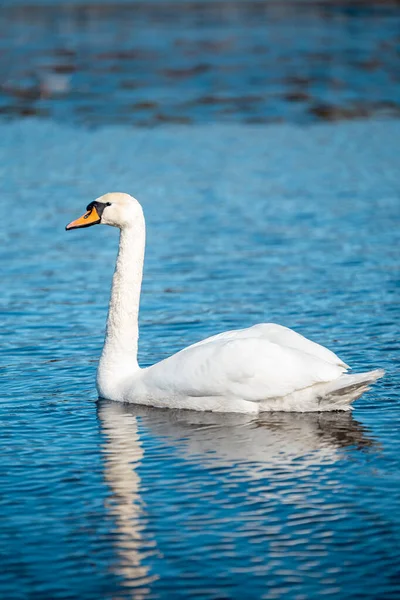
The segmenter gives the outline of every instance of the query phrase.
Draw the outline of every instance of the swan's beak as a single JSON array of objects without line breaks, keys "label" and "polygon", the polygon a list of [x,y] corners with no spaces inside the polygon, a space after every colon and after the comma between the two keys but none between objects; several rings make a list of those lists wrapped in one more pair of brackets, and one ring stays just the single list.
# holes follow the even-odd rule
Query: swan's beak
[{"label": "swan's beak", "polygon": [[89,227],[96,224],[100,223],[101,219],[95,207],[93,207],[81,217],[71,222],[66,226],[66,230],[72,230],[70,229]]}]

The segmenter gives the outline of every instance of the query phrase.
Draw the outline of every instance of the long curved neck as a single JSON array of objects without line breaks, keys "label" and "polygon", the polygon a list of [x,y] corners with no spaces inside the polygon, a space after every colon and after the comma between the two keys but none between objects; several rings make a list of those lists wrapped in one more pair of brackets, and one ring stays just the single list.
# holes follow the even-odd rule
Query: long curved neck
[{"label": "long curved neck", "polygon": [[104,386],[108,386],[111,381],[122,378],[138,369],[137,355],[139,334],[138,329],[139,306],[143,269],[145,242],[145,227],[144,216],[136,221],[135,225],[121,229],[118,255],[113,280],[106,330],[105,341],[98,369],[98,383],[99,391],[104,391]]}]

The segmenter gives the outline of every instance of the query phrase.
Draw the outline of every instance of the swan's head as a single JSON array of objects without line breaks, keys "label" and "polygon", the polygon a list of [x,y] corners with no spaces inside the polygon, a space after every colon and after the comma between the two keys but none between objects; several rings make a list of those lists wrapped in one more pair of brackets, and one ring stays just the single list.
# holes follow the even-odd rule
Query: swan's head
[{"label": "swan's head", "polygon": [[67,225],[65,230],[88,227],[98,224],[102,224],[114,226],[121,229],[135,224],[138,220],[143,218],[142,208],[137,200],[128,194],[114,192],[116,193],[108,193],[98,198],[87,206],[85,214]]}]

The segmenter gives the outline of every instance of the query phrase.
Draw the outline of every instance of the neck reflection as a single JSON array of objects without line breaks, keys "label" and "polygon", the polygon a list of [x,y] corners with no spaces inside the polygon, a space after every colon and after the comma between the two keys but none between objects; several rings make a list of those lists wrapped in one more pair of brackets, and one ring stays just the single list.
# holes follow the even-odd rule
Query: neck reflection
[{"label": "neck reflection", "polygon": [[145,543],[142,533],[146,525],[145,509],[140,493],[141,480],[138,471],[144,455],[138,429],[138,421],[136,415],[125,410],[125,406],[119,403],[101,402],[98,405],[98,414],[105,442],[102,449],[104,460],[104,478],[112,494],[107,506],[109,513],[115,520],[117,535],[115,544],[118,558],[118,562],[114,569],[115,574],[122,578],[124,587],[130,591],[130,596],[136,600],[141,600],[147,597],[149,592],[149,584],[155,579],[149,575],[149,567],[143,564],[145,545],[148,554],[151,549],[151,543]]}]

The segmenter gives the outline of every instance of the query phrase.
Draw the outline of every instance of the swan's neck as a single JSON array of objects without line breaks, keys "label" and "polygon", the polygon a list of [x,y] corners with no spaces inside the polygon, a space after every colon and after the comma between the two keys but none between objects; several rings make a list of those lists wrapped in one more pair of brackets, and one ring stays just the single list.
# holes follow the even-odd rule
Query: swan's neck
[{"label": "swan's neck", "polygon": [[143,269],[145,240],[145,229],[144,216],[136,222],[134,226],[121,229],[118,255],[114,274],[106,330],[105,341],[99,364],[97,380],[99,394],[106,397],[110,397],[112,387],[127,376],[139,369],[137,360],[138,344],[138,322],[140,295]]}]

